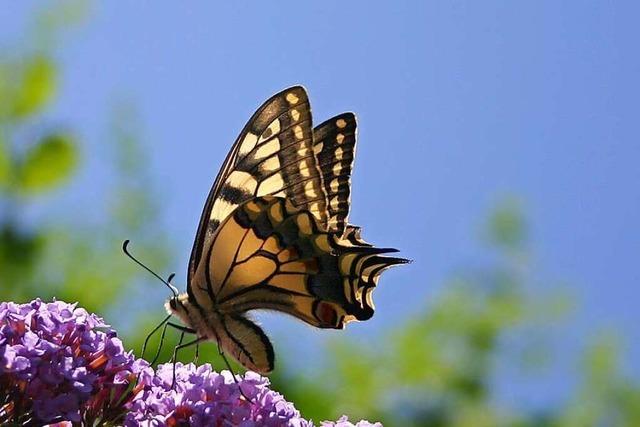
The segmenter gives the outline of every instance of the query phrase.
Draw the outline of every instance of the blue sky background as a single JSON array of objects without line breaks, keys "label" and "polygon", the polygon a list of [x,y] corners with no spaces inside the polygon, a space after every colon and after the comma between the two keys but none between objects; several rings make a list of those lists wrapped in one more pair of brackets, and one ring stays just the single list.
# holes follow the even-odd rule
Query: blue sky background
[{"label": "blue sky background", "polygon": [[[134,101],[139,110],[153,170],[160,190],[167,235],[174,240],[177,257],[172,264],[182,281],[201,207],[219,166],[240,129],[262,101],[285,86],[300,83],[308,88],[316,123],[348,109],[359,116],[359,143],[353,183],[351,222],[364,225],[364,236],[372,242],[399,247],[415,263],[387,274],[376,293],[376,317],[344,333],[377,334],[390,321],[397,323],[438,293],[443,280],[461,266],[480,264],[487,251],[478,241],[487,212],[506,196],[515,195],[522,199],[531,224],[532,268],[541,275],[541,287],[548,290],[560,283],[578,297],[578,309],[569,327],[558,331],[564,356],[559,357],[557,372],[571,371],[570,360],[602,325],[623,334],[630,350],[629,361],[639,359],[640,239],[640,135],[638,113],[640,62],[638,51],[640,6],[634,2],[573,2],[443,1],[385,2],[158,2],[96,2],[88,23],[73,33],[59,55],[63,65],[61,94],[49,116],[78,125],[86,160],[81,181],[52,202],[50,208],[62,215],[81,200],[83,216],[99,218],[105,208],[99,194],[110,182],[98,148],[105,140],[111,108],[122,95]],[[5,2],[0,11],[0,45],[19,37],[39,1]],[[522,387],[515,401],[563,398],[571,387],[571,373],[558,379]],[[320,336],[303,325],[267,318],[277,336]],[[505,388],[504,398],[512,398],[513,389]],[[158,286],[158,298],[165,298],[164,287]],[[304,351],[318,351],[312,342]]]}]

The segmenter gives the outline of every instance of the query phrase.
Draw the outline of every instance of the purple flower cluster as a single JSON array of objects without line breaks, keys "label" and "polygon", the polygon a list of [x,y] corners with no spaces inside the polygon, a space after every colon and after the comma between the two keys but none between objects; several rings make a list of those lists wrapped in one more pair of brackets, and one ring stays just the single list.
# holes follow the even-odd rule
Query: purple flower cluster
[{"label": "purple flower cluster", "polygon": [[123,350],[122,344],[113,331],[101,331],[109,327],[100,318],[74,305],[61,302],[44,303],[38,299],[28,304],[0,303],[0,423],[11,421],[18,423],[30,422],[38,424],[63,420],[78,422],[90,420],[116,421],[124,416],[123,404],[132,392],[130,385],[143,365]]},{"label": "purple flower cluster", "polygon": [[[186,425],[201,426],[313,426],[312,422],[302,418],[298,410],[280,394],[270,389],[268,379],[251,372],[235,378],[227,370],[217,374],[208,363],[203,365],[163,364],[155,372],[143,359],[135,359],[131,353],[125,353],[121,342],[100,318],[74,305],[61,302],[45,303],[36,299],[28,304],[0,303],[0,423],[39,424],[71,422],[88,425],[165,426],[169,427]],[[335,422],[322,422],[321,427],[382,427],[363,420],[354,425],[343,417]],[[177,379],[173,385],[174,368]]]},{"label": "purple flower cluster", "polygon": [[251,372],[237,378],[237,385],[229,371],[218,373],[212,370],[208,363],[201,366],[176,364],[176,382],[172,389],[174,365],[168,363],[159,366],[150,384],[132,404],[132,411],[126,416],[125,425],[130,426],[146,425],[150,424],[174,426],[187,424],[192,425],[297,426],[311,426],[309,422],[300,418],[300,414],[291,403],[286,401],[283,396],[268,388],[269,383],[267,379]]},{"label": "purple flower cluster", "polygon": [[[312,427],[313,423],[302,418],[298,410],[280,394],[269,388],[269,380],[253,372],[247,372],[244,376],[237,375],[235,381],[229,371],[214,372],[209,364],[198,366],[191,364],[184,365],[178,362],[175,367],[176,373],[176,382],[172,389],[174,365],[170,363],[160,365],[151,383],[133,402],[125,421],[125,426],[158,425],[175,426],[186,425],[205,426],[218,425],[241,426],[245,427],[258,426],[277,427],[281,426],[304,427]],[[361,421],[355,425],[349,422],[345,416],[336,422],[324,421],[320,427],[383,427],[380,423],[372,424],[366,421]]]}]

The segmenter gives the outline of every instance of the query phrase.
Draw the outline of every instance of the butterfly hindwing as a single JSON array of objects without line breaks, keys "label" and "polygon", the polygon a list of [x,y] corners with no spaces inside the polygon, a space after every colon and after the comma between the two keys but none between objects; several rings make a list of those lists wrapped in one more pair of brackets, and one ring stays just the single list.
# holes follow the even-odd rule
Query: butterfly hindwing
[{"label": "butterfly hindwing", "polygon": [[308,209],[324,224],[327,220],[326,196],[313,148],[313,137],[311,113],[307,95],[303,87],[296,86],[287,89],[273,96],[259,108],[246,125],[233,146],[210,192],[200,221],[189,264],[188,282],[195,272],[202,257],[204,248],[208,246],[220,223],[243,202],[252,198],[268,195],[275,195],[288,198],[297,207]]},{"label": "butterfly hindwing", "polygon": [[314,149],[323,178],[323,183],[327,197],[327,205],[328,215],[327,226],[328,230],[343,233],[345,229],[350,207],[351,176],[355,153],[357,124],[355,115],[351,113],[343,113],[324,122],[314,129]]},{"label": "butterfly hindwing", "polygon": [[[384,257],[380,254],[396,250],[353,245],[336,234],[326,232],[317,218],[307,210],[297,208],[287,199],[276,197],[261,197],[243,203],[222,223],[208,251],[208,263],[201,265],[195,277],[197,290],[206,288],[205,282],[212,286],[216,307],[223,313],[240,313],[255,309],[270,309],[290,314],[316,327],[341,329],[348,321],[368,319],[374,313],[371,292],[381,271],[388,267],[406,261],[399,258]],[[196,295],[204,304],[209,296],[204,292],[198,291]]]}]

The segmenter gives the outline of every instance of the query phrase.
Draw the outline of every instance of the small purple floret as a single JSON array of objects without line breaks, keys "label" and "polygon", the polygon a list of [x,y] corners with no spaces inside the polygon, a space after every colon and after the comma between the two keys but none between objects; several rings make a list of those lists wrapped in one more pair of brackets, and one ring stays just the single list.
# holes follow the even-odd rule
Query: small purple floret
[{"label": "small purple floret", "polygon": [[351,423],[346,416],[342,416],[339,420],[335,422],[327,421],[322,422],[320,427],[382,427],[382,423],[371,423],[365,420],[360,421],[355,424]]}]

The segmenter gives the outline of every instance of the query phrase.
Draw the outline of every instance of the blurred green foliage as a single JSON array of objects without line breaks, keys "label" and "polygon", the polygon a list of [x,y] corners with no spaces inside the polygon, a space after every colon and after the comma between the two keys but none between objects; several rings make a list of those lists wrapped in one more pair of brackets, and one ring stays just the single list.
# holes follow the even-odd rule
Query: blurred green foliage
[{"label": "blurred green foliage", "polygon": [[[505,406],[496,394],[494,379],[500,377],[505,364],[521,366],[539,365],[552,351],[544,336],[561,320],[569,299],[558,293],[534,297],[526,291],[535,285],[528,260],[527,227],[522,205],[514,198],[497,205],[484,228],[495,260],[483,269],[465,270],[446,282],[439,297],[400,325],[392,325],[385,335],[348,341],[337,337],[326,349],[323,365],[312,371],[287,370],[286,356],[271,380],[308,418],[333,420],[346,413],[353,419],[380,420],[391,426],[467,427],[500,426],[525,427],[640,426],[640,386],[628,379],[620,367],[618,345],[606,334],[594,342],[582,359],[580,382],[572,398],[555,406],[536,411]],[[138,350],[157,319],[158,307],[146,310],[146,298],[124,298],[128,295],[144,295],[150,285],[154,295],[162,295],[155,282],[120,253],[122,239],[132,238],[136,250],[155,268],[164,268],[169,258],[169,243],[163,235],[150,173],[146,168],[134,111],[127,103],[115,108],[108,134],[112,183],[99,197],[104,214],[98,222],[86,220],[71,205],[57,216],[44,211],[31,220],[25,213],[41,199],[58,198],[69,181],[92,178],[82,178],[82,142],[72,124],[51,127],[42,116],[56,96],[60,71],[54,54],[61,30],[78,22],[86,14],[86,2],[61,2],[39,16],[29,38],[35,46],[19,46],[0,55],[0,300],[26,301],[35,297],[79,301],[84,308],[109,316],[125,335],[125,345]],[[503,344],[511,333],[527,339],[523,353],[503,355]],[[200,360],[224,367],[213,344],[201,347]],[[169,360],[177,334],[168,334],[159,361]],[[151,341],[146,358],[150,359],[159,342],[159,333]],[[191,362],[194,349],[186,349],[179,359]],[[136,315],[136,311],[152,313],[146,317]]]},{"label": "blurred green foliage", "polygon": [[51,133],[46,135],[27,152],[17,168],[19,172],[16,178],[16,190],[26,194],[46,191],[58,186],[71,176],[76,168],[78,154],[72,136]]},{"label": "blurred green foliage", "polygon": [[[497,251],[497,261],[481,270],[465,271],[445,283],[439,298],[402,324],[393,326],[385,336],[371,338],[357,342],[335,339],[328,348],[327,364],[312,374],[282,371],[274,379],[277,385],[305,414],[317,420],[336,417],[346,412],[355,419],[379,420],[390,426],[466,427],[504,426],[519,427],[640,426],[640,385],[624,378],[616,346],[604,335],[596,339],[583,359],[579,388],[569,402],[543,411],[509,407],[501,403],[495,389],[495,380],[506,366],[521,366],[525,372],[533,354],[552,353],[551,343],[535,338],[548,335],[550,328],[562,321],[568,305],[567,297],[558,293],[534,297],[525,291],[534,285],[531,272],[523,262],[528,251],[526,222],[520,204],[513,198],[499,204],[490,216],[486,227],[492,251]],[[507,358],[503,354],[503,342],[511,333],[525,338],[524,352]]]},{"label": "blurred green foliage", "polygon": [[[124,294],[143,272],[124,257],[120,249],[123,239],[128,238],[135,242],[136,249],[155,265],[161,268],[168,258],[167,242],[163,234],[154,200],[153,187],[144,163],[137,163],[143,150],[134,124],[135,112],[125,105],[115,107],[109,128],[109,142],[105,159],[109,170],[104,171],[116,177],[108,188],[95,188],[92,199],[72,202],[85,204],[86,209],[78,210],[70,206],[60,215],[51,215],[45,201],[62,196],[62,190],[74,179],[80,179],[82,168],[82,142],[73,126],[58,119],[52,124],[45,113],[53,101],[59,84],[59,69],[55,56],[59,35],[84,15],[77,12],[84,2],[61,2],[54,8],[44,10],[35,21],[38,25],[9,52],[0,52],[0,295],[3,300],[25,301],[37,296],[44,299],[57,298],[78,302],[87,309],[103,313],[110,309],[117,310]],[[84,185],[93,185],[92,171],[84,171]],[[83,213],[101,212],[98,219],[84,219]]]}]

